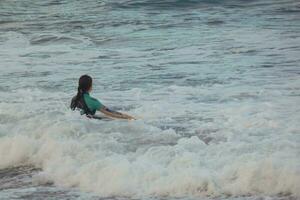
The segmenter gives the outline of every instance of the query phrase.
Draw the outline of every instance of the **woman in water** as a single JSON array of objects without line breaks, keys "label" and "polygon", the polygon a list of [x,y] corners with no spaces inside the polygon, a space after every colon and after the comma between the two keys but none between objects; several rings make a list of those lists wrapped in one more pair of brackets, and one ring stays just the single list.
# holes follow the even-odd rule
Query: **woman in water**
[{"label": "woman in water", "polygon": [[92,118],[100,118],[96,116],[95,115],[96,111],[99,111],[103,113],[109,117],[133,120],[136,119],[133,117],[119,112],[113,111],[109,109],[98,101],[97,99],[90,97],[90,93],[92,89],[92,79],[89,75],[84,75],[80,77],[79,82],[78,91],[77,95],[72,98],[71,104],[70,106],[73,111],[77,108],[81,109],[81,114],[85,114],[87,117]]}]

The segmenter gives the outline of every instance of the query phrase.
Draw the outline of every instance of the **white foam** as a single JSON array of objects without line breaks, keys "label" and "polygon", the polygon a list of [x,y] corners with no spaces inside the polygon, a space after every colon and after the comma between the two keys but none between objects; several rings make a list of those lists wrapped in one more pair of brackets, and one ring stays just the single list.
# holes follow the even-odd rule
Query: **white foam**
[{"label": "white foam", "polygon": [[294,157],[282,163],[276,155],[271,153],[268,159],[256,155],[255,149],[251,149],[249,153],[243,153],[244,146],[235,148],[228,145],[207,146],[195,136],[190,138],[182,138],[173,146],[162,146],[152,147],[142,151],[118,153],[111,152],[109,156],[104,156],[102,149],[103,141],[97,141],[97,148],[89,148],[90,144],[75,138],[57,138],[49,133],[38,138],[18,135],[13,137],[5,137],[0,139],[1,168],[23,164],[33,164],[37,167],[42,167],[43,182],[51,181],[59,186],[70,187],[77,187],[85,191],[91,191],[103,196],[145,196],[149,195],[166,196],[182,196],[189,195],[196,196],[211,195],[216,196],[224,194],[234,195],[259,194],[275,195],[281,193],[290,193],[299,197],[299,187],[300,182],[299,166]]}]

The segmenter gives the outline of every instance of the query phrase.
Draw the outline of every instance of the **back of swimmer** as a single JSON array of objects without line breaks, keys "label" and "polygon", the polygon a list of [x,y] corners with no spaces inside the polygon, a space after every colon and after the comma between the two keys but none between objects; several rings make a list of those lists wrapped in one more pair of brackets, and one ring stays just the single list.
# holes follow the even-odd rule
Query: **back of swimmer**
[{"label": "back of swimmer", "polygon": [[99,111],[105,114],[106,116],[114,118],[126,119],[130,120],[134,120],[135,118],[129,115],[111,110],[105,106],[98,100],[97,99],[90,96],[90,94],[92,90],[92,79],[89,75],[84,75],[80,77],[78,86],[78,90],[77,95],[72,98],[71,104],[70,106],[73,111],[77,108],[81,110],[81,114],[85,114],[87,117],[92,118],[96,118],[95,115],[96,111]]}]

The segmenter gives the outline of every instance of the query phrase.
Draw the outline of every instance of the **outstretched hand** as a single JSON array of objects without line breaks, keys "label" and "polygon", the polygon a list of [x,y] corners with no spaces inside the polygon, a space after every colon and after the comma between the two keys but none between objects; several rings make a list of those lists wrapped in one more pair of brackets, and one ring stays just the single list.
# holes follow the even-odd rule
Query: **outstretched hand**
[{"label": "outstretched hand", "polygon": [[131,116],[126,114],[121,114],[123,115],[125,119],[131,120],[135,120],[137,119]]}]

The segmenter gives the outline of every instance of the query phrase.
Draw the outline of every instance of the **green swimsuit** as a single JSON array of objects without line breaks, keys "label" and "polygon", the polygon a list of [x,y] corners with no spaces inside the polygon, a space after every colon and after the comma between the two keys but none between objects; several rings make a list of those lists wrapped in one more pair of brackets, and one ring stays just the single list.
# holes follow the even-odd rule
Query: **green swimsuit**
[{"label": "green swimsuit", "polygon": [[89,93],[84,93],[84,100],[86,104],[90,111],[92,111],[94,113],[97,111],[95,110],[99,110],[103,108],[104,107],[102,103],[101,105],[101,102],[94,98],[89,95]]}]

